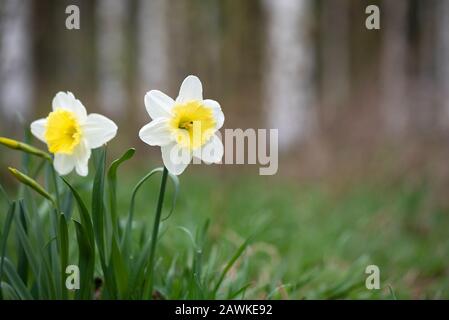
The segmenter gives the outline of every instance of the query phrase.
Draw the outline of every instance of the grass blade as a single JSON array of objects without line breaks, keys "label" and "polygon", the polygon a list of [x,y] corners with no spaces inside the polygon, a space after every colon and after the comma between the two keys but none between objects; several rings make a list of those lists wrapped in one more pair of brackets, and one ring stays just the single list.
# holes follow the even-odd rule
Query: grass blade
[{"label": "grass blade", "polygon": [[33,300],[33,297],[28,289],[16,271],[13,265],[7,258],[2,258],[2,262],[4,265],[4,271],[9,283],[14,289],[19,297],[24,300]]},{"label": "grass blade", "polygon": [[[5,222],[2,234],[2,236],[0,244],[0,252],[1,256],[0,267],[0,282],[3,276],[4,261],[6,253],[7,240],[12,223],[13,216],[15,211],[16,202],[12,202],[10,205]],[[0,299],[3,299],[2,290],[0,287]]]},{"label": "grass blade", "polygon": [[131,198],[129,211],[128,216],[127,224],[126,225],[124,234],[122,238],[121,246],[125,256],[127,255],[127,253],[129,246],[129,240],[131,229],[132,223],[134,216],[135,199],[137,194],[137,193],[144,183],[155,174],[159,172],[163,172],[164,169],[165,168],[162,167],[154,169],[145,175],[136,185],[133,190]]},{"label": "grass blade", "polygon": [[213,291],[213,297],[215,297],[218,290],[224,279],[226,275],[233,265],[242,254],[246,248],[249,243],[250,238],[248,238],[238,249],[229,262],[227,263],[218,280]]},{"label": "grass blade", "polygon": [[135,152],[135,148],[130,148],[118,159],[112,162],[108,170],[107,176],[109,189],[111,218],[111,222],[114,232],[118,232],[117,221],[117,193],[116,195],[117,189],[117,171],[120,165],[134,156]]},{"label": "grass blade", "polygon": [[62,179],[67,186],[68,186],[72,193],[76,201],[80,217],[81,223],[85,231],[85,235],[87,238],[91,247],[94,247],[94,236],[93,227],[90,215],[86,205],[85,204],[77,190],[74,188],[72,186],[66,179],[62,178]]},{"label": "grass blade", "polygon": [[105,165],[106,149],[102,147],[100,158],[97,165],[97,169],[94,180],[92,194],[92,215],[93,227],[95,231],[94,234],[100,256],[101,261],[103,266],[106,266],[105,255],[104,227],[104,187]]},{"label": "grass blade", "polygon": [[88,239],[87,231],[85,227],[77,221],[73,220],[75,224],[75,228],[78,245],[79,253],[80,282],[80,289],[76,293],[76,298],[79,299],[89,300],[92,299],[93,293],[94,275],[95,255],[95,251]]},{"label": "grass blade", "polygon": [[59,244],[60,256],[61,278],[61,283],[62,297],[67,299],[67,291],[65,285],[65,271],[68,264],[69,239],[68,238],[68,229],[67,222],[63,213],[59,213]]}]

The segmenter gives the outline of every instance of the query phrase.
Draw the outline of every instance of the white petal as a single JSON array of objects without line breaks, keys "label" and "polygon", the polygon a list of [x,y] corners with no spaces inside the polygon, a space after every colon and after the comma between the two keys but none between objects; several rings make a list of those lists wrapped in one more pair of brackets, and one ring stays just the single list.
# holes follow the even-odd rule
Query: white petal
[{"label": "white petal", "polygon": [[192,156],[189,150],[180,148],[176,143],[174,143],[161,147],[162,157],[165,166],[171,174],[177,175],[181,174],[186,168],[189,164],[191,162]]},{"label": "white petal", "polygon": [[210,139],[205,145],[198,149],[194,151],[194,155],[196,158],[200,158],[202,160],[207,163],[219,163],[222,159],[224,153],[224,149],[223,144],[219,137],[217,135],[213,135]]},{"label": "white petal", "polygon": [[175,102],[173,99],[162,92],[158,90],[152,90],[147,92],[144,98],[145,107],[148,113],[153,120],[160,117],[164,117],[166,118],[171,117],[171,110]]},{"label": "white petal", "polygon": [[218,130],[223,126],[224,120],[224,115],[221,109],[220,105],[217,101],[209,99],[207,99],[203,101],[204,105],[205,105],[213,110],[213,115],[215,119],[216,123],[216,130]]},{"label": "white petal", "polygon": [[46,142],[45,138],[46,124],[47,120],[45,119],[40,119],[31,123],[31,132],[35,137],[44,142]]},{"label": "white petal", "polygon": [[65,175],[69,173],[74,169],[76,160],[75,159],[74,155],[60,154],[56,153],[54,157],[54,161],[53,164],[56,171],[61,175]]},{"label": "white petal", "polygon": [[202,100],[203,96],[202,91],[203,91],[201,82],[198,77],[192,75],[188,75],[190,76],[186,77],[181,85],[178,97],[175,101],[181,103],[193,100]]},{"label": "white petal", "polygon": [[83,138],[88,142],[88,147],[92,149],[97,148],[101,146],[109,141],[115,137],[118,129],[116,124],[112,120],[102,115],[93,113],[88,115],[86,121],[83,126]]},{"label": "white petal", "polygon": [[168,144],[173,141],[169,127],[168,122],[171,120],[164,118],[157,118],[141,128],[139,132],[139,136],[141,140],[150,145],[155,146],[163,146]]},{"label": "white petal", "polygon": [[53,111],[60,108],[69,110],[75,113],[79,121],[83,122],[86,120],[87,114],[86,110],[82,103],[70,92],[64,93],[66,92],[58,92],[53,99],[52,104]]},{"label": "white petal", "polygon": [[91,155],[91,150],[84,140],[75,148],[74,152],[75,162],[75,166],[77,174],[81,176],[87,176],[88,174],[88,161]]}]

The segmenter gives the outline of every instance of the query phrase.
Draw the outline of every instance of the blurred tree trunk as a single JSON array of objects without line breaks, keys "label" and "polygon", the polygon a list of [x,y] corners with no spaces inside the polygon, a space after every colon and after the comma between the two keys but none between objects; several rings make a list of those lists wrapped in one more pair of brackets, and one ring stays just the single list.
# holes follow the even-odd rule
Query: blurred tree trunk
[{"label": "blurred tree trunk", "polygon": [[[418,32],[419,39],[417,48],[418,60],[417,67],[418,67],[416,79],[413,84],[416,88],[412,91],[414,94],[413,109],[414,129],[417,129],[420,135],[431,132],[430,127],[434,131],[438,128],[433,124],[439,124],[438,115],[435,108],[437,99],[438,88],[433,69],[434,65],[435,31],[434,27],[438,24],[435,21],[436,15],[435,6],[436,2],[434,0],[425,2],[419,1],[416,8],[419,29]],[[447,63],[447,56],[445,61],[441,65],[443,68]],[[446,15],[445,20],[449,19]],[[444,32],[448,32],[447,28]]]},{"label": "blurred tree trunk", "polygon": [[272,1],[266,0],[265,3],[267,16],[267,54],[265,78],[265,93],[266,109],[269,128],[277,128],[279,132],[279,149],[286,151],[293,147],[295,143],[302,142],[316,126],[316,118],[314,106],[315,90],[312,77],[314,63],[310,31],[310,19],[313,14],[310,0],[282,0]]},{"label": "blurred tree trunk", "polygon": [[332,123],[336,116],[339,108],[347,99],[350,88],[350,60],[349,25],[350,19],[349,15],[350,11],[350,1],[346,0],[328,0],[322,2],[321,32],[322,40],[321,50],[322,54],[322,90],[323,104],[325,111],[324,115],[326,123]]},{"label": "blurred tree trunk", "polygon": [[4,0],[2,3],[2,9],[0,25],[1,34],[0,53],[0,97],[1,109],[8,119],[17,117],[22,120],[30,113],[33,91],[32,63],[31,44],[31,30],[30,25],[31,7],[32,3],[31,0]]},{"label": "blurred tree trunk", "polygon": [[449,1],[445,0],[439,0],[437,4],[436,31],[437,29],[436,38],[436,43],[435,64],[436,76],[438,87],[438,104],[442,106],[441,119],[442,124],[446,129],[449,128]]},{"label": "blurred tree trunk", "polygon": [[168,84],[168,41],[167,22],[168,10],[166,0],[154,0],[150,1],[144,0],[140,0],[138,4],[138,18],[139,38],[138,42],[139,48],[139,56],[140,88],[142,94],[149,90],[157,88],[164,91]]},{"label": "blurred tree trunk", "polygon": [[384,0],[382,7],[381,28],[383,32],[381,78],[382,91],[383,112],[386,129],[390,134],[397,136],[403,135],[407,129],[409,118],[407,96],[408,98],[407,85],[407,57],[409,57],[407,35],[407,17],[409,0]]},{"label": "blurred tree trunk", "polygon": [[125,98],[126,92],[124,84],[125,72],[124,51],[125,47],[125,19],[128,15],[128,6],[129,2],[120,0],[98,0],[96,9],[97,13],[97,47],[99,90],[98,100],[100,108],[104,111],[117,115],[123,114],[126,100]]}]

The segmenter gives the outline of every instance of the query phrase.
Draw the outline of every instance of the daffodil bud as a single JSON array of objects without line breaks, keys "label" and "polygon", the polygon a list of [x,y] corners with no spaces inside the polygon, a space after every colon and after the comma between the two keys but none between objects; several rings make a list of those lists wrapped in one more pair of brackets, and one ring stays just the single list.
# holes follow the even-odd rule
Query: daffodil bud
[{"label": "daffodil bud", "polygon": [[22,183],[28,186],[33,189],[44,197],[51,201],[55,205],[55,201],[53,197],[37,182],[35,180],[16,169],[14,168],[8,167],[8,169],[14,177]]},{"label": "daffodil bud", "polygon": [[44,158],[48,160],[51,160],[51,155],[42,150],[36,148],[30,145],[11,139],[4,137],[0,137],[0,144],[12,149],[18,150],[34,155]]}]

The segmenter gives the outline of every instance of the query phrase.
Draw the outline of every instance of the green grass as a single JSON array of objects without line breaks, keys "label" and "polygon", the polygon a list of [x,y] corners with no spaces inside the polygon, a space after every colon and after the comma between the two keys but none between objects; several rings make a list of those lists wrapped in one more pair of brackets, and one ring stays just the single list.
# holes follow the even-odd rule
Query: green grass
[{"label": "green grass", "polygon": [[[190,168],[180,178],[180,191],[173,214],[161,224],[157,249],[153,297],[159,299],[368,299],[449,298],[447,227],[449,223],[448,209],[436,194],[436,187],[424,179],[391,179],[387,176],[366,177],[349,183],[313,182],[280,176],[268,177],[249,175],[240,170],[225,176],[219,169]],[[92,199],[91,194],[94,172],[92,165],[90,177],[83,179],[70,174],[66,180],[79,192],[87,210],[81,215],[67,186],[59,179],[61,207],[66,219],[57,218],[50,202],[23,185],[17,191],[10,187],[6,191],[10,199],[25,199],[15,203],[14,215],[7,215],[9,204],[0,193],[0,242],[3,246],[8,217],[12,218],[11,229],[6,246],[3,283],[4,292],[10,298],[91,298],[94,280],[88,276],[83,283],[90,283],[79,292],[64,292],[62,265],[79,263],[78,253],[82,253],[83,271],[93,268],[93,275],[108,283],[97,295],[104,298],[142,298],[142,294],[132,292],[131,288],[141,288],[145,277],[136,271],[141,263],[145,266],[145,258],[151,233],[160,181],[160,174],[151,178],[138,192],[128,247],[106,242],[101,252],[91,250],[98,233],[115,234],[115,226],[111,226],[107,181],[102,205],[99,189],[104,178],[97,175],[97,188]],[[118,240],[126,227],[132,189],[146,172],[126,163],[118,170],[117,197]],[[381,290],[365,289],[365,267],[372,264],[379,266],[381,274]],[[173,185],[170,181],[162,217],[169,215],[174,192]],[[47,165],[46,174],[38,180],[49,192],[53,191]],[[91,163],[99,163],[98,152]],[[23,161],[25,170],[29,160],[26,156]],[[64,245],[68,245],[67,258],[64,253]],[[91,214],[93,227],[88,226]],[[81,222],[75,226],[71,219]],[[104,220],[97,215],[101,210]],[[65,236],[65,220],[68,230]],[[95,263],[90,259],[95,254]]]},{"label": "green grass", "polygon": [[[286,298],[290,299],[371,298],[448,298],[449,292],[447,272],[449,243],[447,239],[448,212],[432,198],[432,188],[424,184],[412,185],[406,181],[387,184],[367,181],[352,183],[339,190],[325,183],[310,183],[305,184],[285,178],[234,176],[226,178],[185,173],[181,178],[181,194],[174,214],[164,225],[158,255],[160,259],[157,271],[159,291],[167,298],[202,298],[201,291],[197,292],[193,289],[192,279],[195,257],[195,234],[199,233],[204,224],[209,220],[209,228],[202,243],[201,264],[204,286],[209,288],[234,252],[247,238],[252,237],[249,245],[225,278],[226,289],[218,294],[225,299],[230,292],[246,288],[240,298]],[[140,196],[137,213],[140,223],[151,225],[158,187],[156,183],[144,191],[147,196]],[[370,264],[378,265],[381,272],[381,290],[366,290],[365,285],[365,267]],[[120,193],[123,207],[128,196],[122,187]],[[151,201],[149,207],[142,197]]]}]

